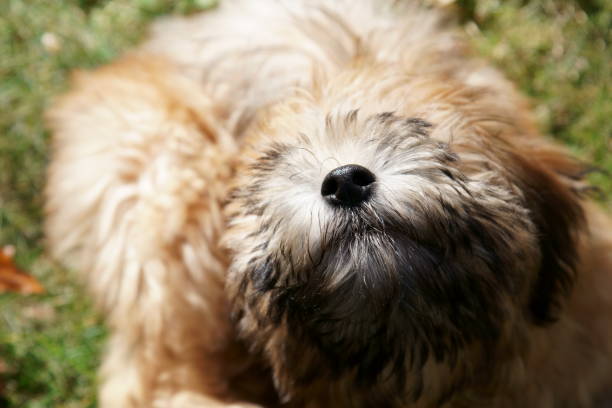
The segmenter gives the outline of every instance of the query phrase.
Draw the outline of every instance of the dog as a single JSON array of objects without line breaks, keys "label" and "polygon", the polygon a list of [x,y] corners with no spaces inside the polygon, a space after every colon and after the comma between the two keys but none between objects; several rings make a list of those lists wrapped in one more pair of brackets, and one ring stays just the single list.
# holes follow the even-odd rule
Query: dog
[{"label": "dog", "polygon": [[537,131],[526,101],[503,75],[474,55],[443,12],[407,1],[223,0],[217,10],[193,16],[170,18],[155,24],[147,41],[115,62],[90,72],[75,72],[71,90],[56,101],[46,117],[53,134],[46,197],[46,231],[51,253],[82,273],[99,308],[105,313],[111,333],[101,372],[101,407],[538,407],[601,407],[612,389],[612,221],[586,197],[585,167]]}]

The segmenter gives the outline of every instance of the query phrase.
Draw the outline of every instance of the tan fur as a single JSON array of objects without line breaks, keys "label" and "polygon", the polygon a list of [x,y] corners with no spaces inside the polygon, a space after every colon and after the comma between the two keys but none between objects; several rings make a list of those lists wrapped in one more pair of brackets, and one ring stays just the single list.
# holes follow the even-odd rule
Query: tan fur
[{"label": "tan fur", "polygon": [[[525,102],[499,73],[472,56],[458,33],[443,26],[439,13],[392,1],[223,1],[219,10],[187,18],[174,18],[158,24],[146,44],[110,65],[91,72],[76,72],[71,92],[59,99],[48,114],[53,150],[47,185],[47,236],[52,253],[82,272],[95,299],[106,315],[112,332],[101,373],[101,407],[181,407],[276,406],[283,397],[289,407],[363,407],[372,395],[386,395],[390,384],[383,382],[368,390],[355,388],[350,374],[332,383],[323,379],[299,388],[286,364],[289,330],[283,324],[277,329],[254,324],[272,300],[263,296],[250,303],[245,299],[258,296],[254,288],[239,285],[258,243],[251,233],[262,225],[257,217],[245,215],[244,200],[233,200],[229,190],[253,184],[252,169],[268,146],[280,141],[297,147],[260,187],[269,201],[265,216],[284,222],[265,244],[286,247],[301,255],[298,265],[325,240],[319,226],[330,224],[331,216],[317,197],[324,175],[340,164],[357,163],[378,171],[381,193],[374,204],[400,210],[407,199],[436,215],[431,197],[442,194],[460,212],[463,201],[475,199],[508,225],[509,242],[503,256],[515,264],[517,296],[503,299],[507,319],[494,355],[483,357],[478,343],[470,344],[454,369],[428,361],[423,397],[414,403],[388,403],[393,406],[430,407],[459,377],[463,388],[443,405],[451,407],[594,407],[612,386],[612,223],[599,209],[577,197],[584,185],[576,176],[582,170],[564,151],[537,134]],[[383,131],[371,118],[385,111],[404,118],[418,118],[433,124],[425,147],[408,147],[403,165],[411,171],[441,171],[447,148],[460,159],[446,169],[458,177],[469,195],[437,176],[397,178],[364,139]],[[554,299],[559,321],[546,325],[534,324],[526,311],[543,284],[536,270],[547,256],[545,238],[554,254],[573,247],[577,252],[576,280],[570,295],[555,287]],[[306,346],[300,352],[305,365],[319,357]],[[332,285],[339,285],[352,271],[338,271]],[[231,320],[231,310],[244,316]],[[414,376],[406,384],[414,387]]]}]

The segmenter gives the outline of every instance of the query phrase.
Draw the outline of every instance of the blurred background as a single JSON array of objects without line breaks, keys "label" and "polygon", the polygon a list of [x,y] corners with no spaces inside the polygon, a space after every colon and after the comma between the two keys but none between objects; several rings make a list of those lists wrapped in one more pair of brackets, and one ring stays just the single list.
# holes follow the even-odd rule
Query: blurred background
[{"label": "blurred background", "polygon": [[[106,332],[103,324],[72,274],[45,257],[42,227],[42,195],[49,137],[42,120],[44,110],[56,95],[66,89],[71,69],[95,67],[112,59],[145,35],[147,23],[158,16],[169,14],[187,14],[215,7],[215,0],[0,0],[0,248],[5,248],[0,254],[0,407],[95,407],[96,370]],[[612,0],[429,0],[443,7],[453,9],[477,51],[489,59],[503,71],[530,97],[542,131],[567,145],[578,157],[602,170],[591,175],[590,180],[599,190],[596,199],[611,210],[612,183]]]}]

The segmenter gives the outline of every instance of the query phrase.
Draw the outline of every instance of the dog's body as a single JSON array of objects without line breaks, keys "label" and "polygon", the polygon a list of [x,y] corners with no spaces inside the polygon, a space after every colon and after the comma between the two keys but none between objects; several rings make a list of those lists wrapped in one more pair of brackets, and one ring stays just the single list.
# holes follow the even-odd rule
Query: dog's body
[{"label": "dog's body", "polygon": [[[94,296],[107,315],[112,334],[102,373],[102,407],[204,407],[257,404],[303,407],[593,407],[601,405],[612,386],[612,224],[602,213],[580,199],[582,169],[561,150],[539,136],[521,98],[499,73],[471,56],[458,33],[443,27],[438,13],[391,1],[225,1],[218,10],[199,16],[169,20],[157,26],[148,42],[129,56],[92,73],[77,73],[74,89],[50,111],[54,151],[47,190],[48,239],[56,256],[71,256],[76,268],[84,271]],[[354,177],[349,202],[340,190],[346,173]]]}]

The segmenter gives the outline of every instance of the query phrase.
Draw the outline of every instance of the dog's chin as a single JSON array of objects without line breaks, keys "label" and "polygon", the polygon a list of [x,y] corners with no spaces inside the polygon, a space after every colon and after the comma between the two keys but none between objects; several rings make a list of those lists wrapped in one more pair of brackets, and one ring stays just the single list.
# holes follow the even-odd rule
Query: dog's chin
[{"label": "dog's chin", "polygon": [[394,238],[386,233],[373,231],[352,231],[343,236],[336,235],[332,242],[322,246],[316,255],[309,255],[309,260],[300,266],[292,265],[295,271],[294,280],[286,286],[286,290],[299,292],[299,296],[292,296],[292,305],[299,309],[305,309],[310,316],[317,316],[317,321],[326,320],[348,324],[361,324],[366,317],[376,315],[388,310],[399,296],[403,267],[408,266]]},{"label": "dog's chin", "polygon": [[[324,363],[317,368],[319,374],[326,372],[331,376],[353,371],[361,381],[373,383],[385,372],[394,369],[394,379],[402,382],[410,372],[420,371],[427,360],[433,357],[437,362],[454,360],[463,347],[474,341],[493,342],[499,333],[499,322],[504,320],[498,296],[507,290],[498,282],[496,288],[486,262],[457,247],[453,253],[433,244],[416,240],[411,232],[392,228],[387,231],[347,227],[323,245],[319,253],[309,255],[280,253],[273,255],[279,262],[269,268],[281,267],[285,275],[273,285],[251,282],[258,288],[250,300],[260,314],[264,328],[285,326],[293,342],[316,352]],[[296,381],[307,382],[312,372],[295,369]],[[265,271],[265,276],[274,277],[277,272]],[[252,271],[243,275],[257,279]]]}]

